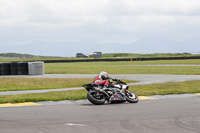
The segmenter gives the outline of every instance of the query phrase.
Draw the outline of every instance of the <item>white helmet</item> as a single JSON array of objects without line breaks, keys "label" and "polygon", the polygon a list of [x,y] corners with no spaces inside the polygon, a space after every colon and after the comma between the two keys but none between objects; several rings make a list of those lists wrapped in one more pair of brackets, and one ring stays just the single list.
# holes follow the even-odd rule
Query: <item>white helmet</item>
[{"label": "white helmet", "polygon": [[108,74],[106,72],[102,71],[102,73],[101,71],[99,77],[101,80],[105,80],[108,79]]}]

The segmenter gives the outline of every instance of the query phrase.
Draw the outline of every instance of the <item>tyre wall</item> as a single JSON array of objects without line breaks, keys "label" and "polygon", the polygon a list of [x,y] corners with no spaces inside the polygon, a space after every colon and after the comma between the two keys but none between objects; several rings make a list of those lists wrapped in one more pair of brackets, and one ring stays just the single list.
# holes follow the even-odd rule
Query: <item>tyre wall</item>
[{"label": "tyre wall", "polygon": [[[0,63],[0,76],[5,75],[43,75],[44,73],[44,62],[30,62],[32,63],[28,62],[13,62],[9,63]],[[37,64],[43,64],[41,65],[39,66],[41,67],[36,67],[33,65],[31,65],[36,63]],[[34,72],[30,71],[33,69],[34,69]],[[43,73],[40,72],[42,71]],[[39,70],[39,74],[38,72]]]}]

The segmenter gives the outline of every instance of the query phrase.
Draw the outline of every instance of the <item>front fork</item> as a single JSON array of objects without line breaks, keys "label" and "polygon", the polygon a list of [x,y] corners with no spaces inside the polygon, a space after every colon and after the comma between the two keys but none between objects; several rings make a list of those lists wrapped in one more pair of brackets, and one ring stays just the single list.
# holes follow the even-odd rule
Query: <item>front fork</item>
[{"label": "front fork", "polygon": [[128,88],[124,89],[123,90],[122,88],[121,93],[125,95],[125,94],[129,92]]}]

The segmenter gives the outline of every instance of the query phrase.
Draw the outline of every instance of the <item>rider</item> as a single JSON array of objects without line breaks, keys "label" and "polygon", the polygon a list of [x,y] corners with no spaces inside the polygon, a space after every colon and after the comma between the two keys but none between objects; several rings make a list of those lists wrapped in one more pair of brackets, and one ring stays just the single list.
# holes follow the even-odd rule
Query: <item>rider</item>
[{"label": "rider", "polygon": [[112,87],[113,83],[113,81],[117,81],[117,79],[115,78],[109,77],[107,73],[103,71],[101,72],[100,73],[100,74],[94,78],[93,83],[97,83],[96,84],[101,86],[104,87],[104,86],[108,88]]}]

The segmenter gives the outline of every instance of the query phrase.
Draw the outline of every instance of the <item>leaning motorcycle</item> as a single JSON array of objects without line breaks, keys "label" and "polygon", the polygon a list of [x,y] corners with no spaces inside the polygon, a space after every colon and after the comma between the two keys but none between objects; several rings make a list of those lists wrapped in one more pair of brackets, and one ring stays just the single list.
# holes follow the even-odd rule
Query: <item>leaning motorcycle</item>
[{"label": "leaning motorcycle", "polygon": [[130,103],[137,103],[139,101],[138,97],[135,93],[128,90],[129,86],[124,82],[120,80],[119,80],[114,83],[111,88],[103,88],[103,86],[100,86],[95,83],[88,84],[84,84],[83,87],[88,91],[87,95],[87,99],[92,103],[96,105],[100,105],[105,104],[106,100],[109,103],[119,103],[126,102],[126,101]]}]

